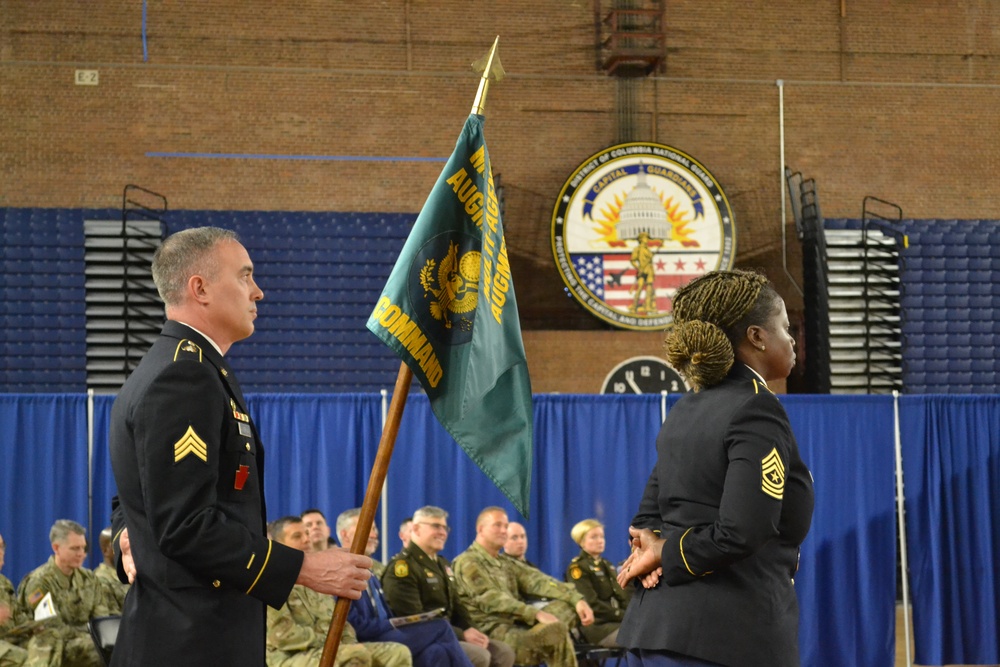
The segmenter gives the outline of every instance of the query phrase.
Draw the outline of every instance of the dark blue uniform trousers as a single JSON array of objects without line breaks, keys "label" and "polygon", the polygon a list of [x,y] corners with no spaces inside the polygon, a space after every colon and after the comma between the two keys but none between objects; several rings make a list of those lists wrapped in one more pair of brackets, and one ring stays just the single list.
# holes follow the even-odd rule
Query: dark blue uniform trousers
[{"label": "dark blue uniform trousers", "polygon": [[627,655],[627,667],[720,667],[717,663],[705,661],[665,651],[658,651],[638,649],[632,649]]}]

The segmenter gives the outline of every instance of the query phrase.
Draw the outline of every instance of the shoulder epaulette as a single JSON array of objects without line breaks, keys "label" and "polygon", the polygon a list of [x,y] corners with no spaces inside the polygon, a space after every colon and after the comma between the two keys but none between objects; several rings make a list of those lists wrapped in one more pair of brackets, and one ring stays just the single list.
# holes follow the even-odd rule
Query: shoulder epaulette
[{"label": "shoulder epaulette", "polygon": [[203,359],[203,355],[202,350],[199,345],[188,339],[181,339],[175,350],[174,361],[189,360],[196,360],[200,363]]}]

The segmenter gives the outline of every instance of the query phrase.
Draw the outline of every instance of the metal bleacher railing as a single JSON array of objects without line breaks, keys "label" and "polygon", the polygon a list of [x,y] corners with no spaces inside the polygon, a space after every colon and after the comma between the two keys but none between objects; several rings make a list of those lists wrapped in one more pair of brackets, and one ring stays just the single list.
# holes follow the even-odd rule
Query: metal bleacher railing
[{"label": "metal bleacher railing", "polygon": [[865,349],[865,371],[868,393],[886,393],[902,390],[901,310],[900,303],[899,248],[905,245],[905,236],[899,224],[902,219],[902,208],[895,204],[872,196],[866,196],[863,200],[861,239],[863,254],[862,268],[863,282]]},{"label": "metal bleacher railing", "polygon": [[151,345],[164,322],[164,311],[153,283],[150,268],[152,256],[167,232],[163,217],[167,210],[167,199],[161,195],[135,185],[128,185],[123,189],[121,220],[86,220],[84,224],[85,237],[87,377],[88,388],[103,392],[117,391]]},{"label": "metal bleacher railing", "polygon": [[815,179],[804,179],[801,173],[786,168],[786,182],[789,188],[791,205],[798,236],[802,244],[803,260],[803,282],[805,321],[805,380],[808,391],[816,393],[830,393],[830,360],[829,287],[826,268],[826,242]]}]

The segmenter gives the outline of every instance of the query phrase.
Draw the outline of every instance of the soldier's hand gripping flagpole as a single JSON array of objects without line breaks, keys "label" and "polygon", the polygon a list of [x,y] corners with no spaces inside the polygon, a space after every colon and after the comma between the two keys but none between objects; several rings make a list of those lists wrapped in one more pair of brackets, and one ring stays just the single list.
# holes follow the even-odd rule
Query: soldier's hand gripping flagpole
[{"label": "soldier's hand gripping flagpole", "polygon": [[[350,551],[356,554],[363,554],[374,519],[394,447],[413,374],[411,369],[405,361],[401,363],[386,420],[364,498]],[[320,661],[320,667],[333,667],[351,603],[348,598],[338,598]],[[483,115],[491,75],[498,80],[504,74],[496,55],[499,36],[486,56],[473,66],[478,69],[482,63],[483,71],[472,109],[473,114]]]},{"label": "soldier's hand gripping flagpole", "polygon": [[[350,551],[355,554],[363,554],[374,519],[375,514],[390,462],[413,375],[406,363],[401,363],[382,435],[373,465]],[[320,667],[333,667],[351,603],[350,599],[342,597],[337,600],[320,662]]]}]

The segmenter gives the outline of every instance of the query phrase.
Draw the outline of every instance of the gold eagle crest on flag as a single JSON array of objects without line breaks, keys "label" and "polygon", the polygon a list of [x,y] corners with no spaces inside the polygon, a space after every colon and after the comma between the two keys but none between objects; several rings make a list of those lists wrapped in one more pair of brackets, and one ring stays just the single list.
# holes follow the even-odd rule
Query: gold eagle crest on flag
[{"label": "gold eagle crest on flag", "polygon": [[[477,307],[481,257],[481,252],[471,250],[459,256],[459,245],[450,241],[448,251],[439,264],[432,258],[427,259],[420,271],[419,278],[425,297],[429,295],[433,297],[429,305],[430,314],[436,320],[443,321],[444,327],[450,329],[452,325],[451,313],[460,315],[474,311]],[[462,316],[458,321],[461,328],[471,328],[472,321]]]},{"label": "gold eagle crest on flag", "polygon": [[762,459],[762,491],[775,499],[782,500],[785,481],[785,467],[776,448],[772,448],[771,452]]}]

